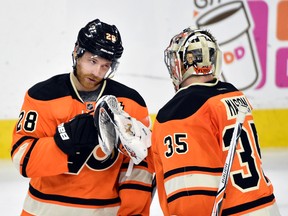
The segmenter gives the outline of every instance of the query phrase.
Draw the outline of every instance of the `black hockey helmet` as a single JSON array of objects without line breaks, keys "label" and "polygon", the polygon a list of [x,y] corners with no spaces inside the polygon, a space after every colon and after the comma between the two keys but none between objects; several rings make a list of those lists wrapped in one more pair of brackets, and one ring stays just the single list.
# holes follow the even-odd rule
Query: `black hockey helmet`
[{"label": "black hockey helmet", "polygon": [[98,19],[95,19],[87,24],[85,27],[81,28],[78,34],[76,45],[78,48],[77,53],[77,57],[81,57],[85,51],[87,51],[111,61],[117,61],[121,56],[123,52],[123,48],[120,33],[115,25],[110,25],[106,23],[102,22]]}]

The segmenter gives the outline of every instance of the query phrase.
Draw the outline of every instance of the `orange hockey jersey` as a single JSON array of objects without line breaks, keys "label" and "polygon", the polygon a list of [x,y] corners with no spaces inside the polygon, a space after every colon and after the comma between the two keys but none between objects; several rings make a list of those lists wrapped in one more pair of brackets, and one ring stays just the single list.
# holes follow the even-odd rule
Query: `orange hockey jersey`
[{"label": "orange hockey jersey", "polygon": [[[155,168],[156,172],[157,188],[161,207],[165,216],[172,215],[182,216],[189,215],[206,216],[211,215],[214,202],[233,131],[239,104],[243,104],[251,107],[246,97],[231,84],[219,81],[216,85],[206,84],[189,86],[180,90],[157,114],[152,133],[152,149]],[[261,165],[261,156],[255,124],[251,113],[246,117],[229,178],[222,209],[222,215],[244,215],[253,211],[269,211],[274,208],[275,199],[273,193],[273,188],[268,178],[264,175]]]},{"label": "orange hockey jersey", "polygon": [[[83,102],[73,83],[75,77],[72,73],[55,76],[30,88],[26,94],[17,124],[14,130],[11,153],[13,161],[23,176],[31,178],[28,193],[24,203],[24,211],[29,215],[53,216],[58,215],[86,215],[149,215],[149,209],[151,201],[151,186],[153,170],[150,165],[153,161],[148,157],[138,165],[135,165],[130,176],[125,176],[130,158],[116,151],[111,156],[105,156],[98,144],[93,152],[82,152],[74,156],[67,156],[56,145],[53,137],[59,124],[68,121],[78,114],[89,112],[95,108],[96,101]],[[150,124],[147,107],[142,97],[134,90],[113,80],[108,79],[103,82],[98,98],[104,95],[115,95],[121,104],[124,110],[147,126]]]}]

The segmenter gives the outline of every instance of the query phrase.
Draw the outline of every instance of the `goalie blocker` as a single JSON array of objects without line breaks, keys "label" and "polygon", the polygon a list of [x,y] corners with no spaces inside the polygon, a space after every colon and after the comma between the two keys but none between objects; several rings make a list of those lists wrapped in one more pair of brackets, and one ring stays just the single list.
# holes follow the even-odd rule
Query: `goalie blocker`
[{"label": "goalie blocker", "polygon": [[151,130],[139,121],[132,117],[120,107],[120,104],[115,96],[111,95],[104,95],[96,104],[96,108],[94,114],[94,122],[96,127],[98,131],[98,138],[99,144],[103,152],[108,155],[112,154],[115,148],[122,153],[128,156],[132,159],[133,163],[137,165],[146,157],[148,152],[147,148],[151,146]]}]

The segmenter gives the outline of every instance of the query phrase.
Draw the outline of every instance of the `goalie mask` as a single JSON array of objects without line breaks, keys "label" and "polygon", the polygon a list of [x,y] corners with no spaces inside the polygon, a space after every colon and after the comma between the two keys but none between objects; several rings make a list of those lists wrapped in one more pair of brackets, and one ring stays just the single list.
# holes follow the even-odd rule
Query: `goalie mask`
[{"label": "goalie mask", "polygon": [[112,77],[116,70],[119,64],[118,59],[122,56],[123,48],[120,33],[115,25],[110,25],[100,21],[101,20],[97,19],[90,22],[84,27],[79,31],[77,39],[75,46],[76,52],[73,56],[73,67],[75,72],[76,62],[77,64],[77,58],[83,57],[84,52],[87,51],[95,55],[95,56],[99,56],[112,62],[111,68],[109,72],[107,73],[105,78]]},{"label": "goalie mask", "polygon": [[209,32],[205,30],[195,29],[189,27],[185,29],[179,34],[178,34],[172,38],[168,47],[164,52],[164,60],[169,72],[171,78],[174,85],[175,91],[178,91],[180,87],[182,82],[191,76],[202,76],[206,75],[213,74],[215,78],[219,77],[221,72],[221,68],[222,54],[217,43],[215,39]]}]

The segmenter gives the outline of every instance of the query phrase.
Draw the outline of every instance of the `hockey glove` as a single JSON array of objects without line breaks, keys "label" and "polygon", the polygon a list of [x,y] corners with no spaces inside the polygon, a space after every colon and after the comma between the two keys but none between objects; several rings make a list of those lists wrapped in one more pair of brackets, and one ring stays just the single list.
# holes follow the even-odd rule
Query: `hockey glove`
[{"label": "hockey glove", "polygon": [[96,105],[96,109],[94,115],[94,121],[99,133],[98,138],[101,149],[107,154],[111,154],[114,148],[117,148],[121,153],[125,154],[131,158],[135,164],[139,164],[147,155],[148,151],[147,148],[151,147],[151,131],[144,125],[139,121],[133,118],[120,107],[118,101],[116,97],[111,95],[106,95],[99,100]]},{"label": "hockey glove", "polygon": [[94,125],[93,116],[87,113],[77,115],[72,119],[68,122],[62,123],[57,127],[56,132],[54,136],[54,139],[57,145],[62,151],[68,155],[74,155],[82,149],[89,149],[93,150],[93,148],[98,144],[97,137],[97,130]]}]

